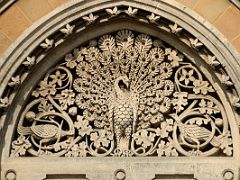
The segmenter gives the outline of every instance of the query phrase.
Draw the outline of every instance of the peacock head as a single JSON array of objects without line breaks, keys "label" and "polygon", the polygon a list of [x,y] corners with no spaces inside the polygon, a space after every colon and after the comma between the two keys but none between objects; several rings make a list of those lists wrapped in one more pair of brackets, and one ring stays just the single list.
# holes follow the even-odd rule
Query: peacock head
[{"label": "peacock head", "polygon": [[119,87],[121,89],[125,89],[125,90],[129,88],[130,83],[129,78],[125,75],[123,76],[118,77],[115,81],[115,86]]}]

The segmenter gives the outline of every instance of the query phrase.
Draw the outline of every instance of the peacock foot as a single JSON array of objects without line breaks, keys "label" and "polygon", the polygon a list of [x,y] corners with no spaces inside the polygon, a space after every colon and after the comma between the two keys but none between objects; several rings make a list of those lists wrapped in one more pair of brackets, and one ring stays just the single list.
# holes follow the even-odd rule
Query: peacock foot
[{"label": "peacock foot", "polygon": [[124,149],[116,148],[113,153],[113,156],[122,157],[129,157],[133,155],[133,154],[130,150],[126,149]]},{"label": "peacock foot", "polygon": [[194,150],[194,149],[191,151],[189,151],[190,155],[193,156],[201,156],[202,155],[202,151],[198,150]]},{"label": "peacock foot", "polygon": [[37,152],[38,157],[39,156],[43,156],[44,155],[44,151],[41,149],[40,148]]},{"label": "peacock foot", "polygon": [[123,152],[122,149],[118,148],[116,148],[113,153],[113,156],[118,156],[118,157],[122,156]]},{"label": "peacock foot", "polygon": [[125,149],[127,150],[123,150],[122,156],[126,157],[130,157],[134,154],[130,151],[132,150]]}]

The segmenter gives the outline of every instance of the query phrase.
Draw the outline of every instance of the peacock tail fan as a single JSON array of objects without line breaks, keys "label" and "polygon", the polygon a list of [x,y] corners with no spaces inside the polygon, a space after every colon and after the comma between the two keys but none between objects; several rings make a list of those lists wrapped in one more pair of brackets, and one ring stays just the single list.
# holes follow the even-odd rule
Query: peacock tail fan
[{"label": "peacock tail fan", "polygon": [[98,39],[98,46],[92,46],[79,50],[77,58],[78,64],[76,68],[77,77],[73,84],[74,89],[79,93],[76,98],[76,102],[79,107],[84,110],[84,118],[86,118],[90,121],[94,121],[95,125],[100,128],[110,124],[108,112],[109,110],[109,103],[114,92],[114,82],[118,77],[126,75],[129,78],[130,84],[129,90],[134,97],[139,102],[137,115],[139,128],[144,128],[149,120],[153,124],[161,121],[162,114],[168,111],[166,104],[170,103],[170,99],[168,98],[173,92],[174,85],[172,81],[168,80],[172,75],[172,69],[170,63],[164,61],[164,57],[165,55],[161,47],[157,46],[153,47],[153,41],[148,35],[140,34],[135,38],[133,33],[129,30],[122,30],[117,33],[115,37],[111,35],[104,35]]}]

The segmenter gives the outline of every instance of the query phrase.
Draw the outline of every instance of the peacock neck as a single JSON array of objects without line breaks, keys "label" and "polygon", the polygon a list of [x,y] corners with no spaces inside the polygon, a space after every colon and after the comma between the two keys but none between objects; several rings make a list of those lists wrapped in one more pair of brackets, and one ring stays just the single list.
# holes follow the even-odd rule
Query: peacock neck
[{"label": "peacock neck", "polygon": [[118,86],[119,81],[115,81],[114,87],[116,92],[117,98],[120,98],[124,96],[124,94],[122,90],[120,89],[119,84]]},{"label": "peacock neck", "polygon": [[128,98],[126,96],[126,92],[123,91],[119,86],[120,79],[117,79],[114,84],[114,86],[117,98],[119,99],[123,99],[121,100]]}]

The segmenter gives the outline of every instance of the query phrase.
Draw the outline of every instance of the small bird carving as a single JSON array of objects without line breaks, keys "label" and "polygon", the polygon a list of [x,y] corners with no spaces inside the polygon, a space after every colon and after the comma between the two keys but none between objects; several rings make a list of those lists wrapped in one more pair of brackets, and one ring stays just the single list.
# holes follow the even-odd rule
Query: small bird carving
[{"label": "small bird carving", "polygon": [[[182,123],[178,116],[176,114],[172,114],[169,116],[171,116],[175,119],[180,132],[180,135],[181,139],[186,140],[189,142],[194,143],[197,145],[197,152],[200,152],[200,147],[201,141],[207,141],[212,134],[212,131],[211,131],[204,127],[196,124],[186,124]],[[220,146],[220,142],[216,136],[213,136],[211,140],[210,141],[210,145],[211,143],[214,147],[218,147]]]},{"label": "small bird carving", "polygon": [[52,141],[56,141],[55,143],[59,142],[60,138],[61,138],[68,135],[72,135],[72,132],[62,130],[62,126],[63,122],[62,120],[60,124],[54,121],[46,120],[41,119],[37,118],[35,113],[31,111],[30,111],[24,116],[30,121],[32,121],[46,123],[44,124],[38,124],[34,123],[29,127],[24,127],[21,125],[19,125],[17,130],[20,135],[31,135],[35,137],[35,138],[39,140],[39,148],[38,153],[40,153],[42,148],[42,145]]}]

